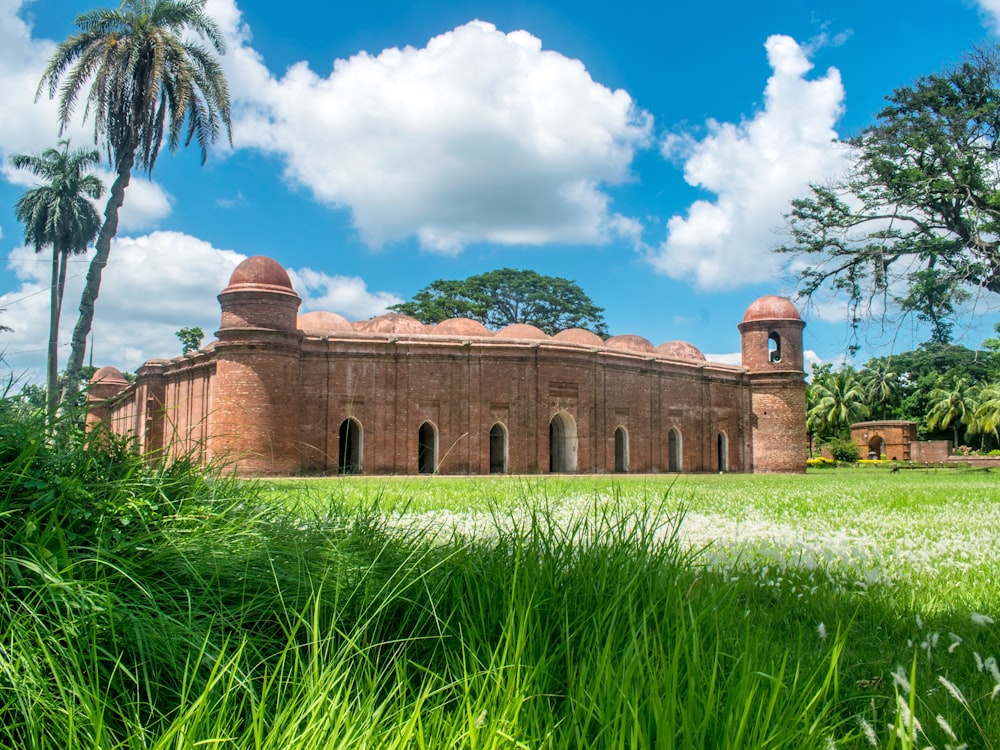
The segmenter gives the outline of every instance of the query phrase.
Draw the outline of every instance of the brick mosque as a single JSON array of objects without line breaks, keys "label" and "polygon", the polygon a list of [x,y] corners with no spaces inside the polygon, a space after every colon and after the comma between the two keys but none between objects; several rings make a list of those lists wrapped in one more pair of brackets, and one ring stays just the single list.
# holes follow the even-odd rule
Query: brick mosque
[{"label": "brick mosque", "polygon": [[783,297],[765,296],[751,303],[740,324],[742,367],[711,363],[693,345],[675,340],[656,346],[638,335],[618,335],[605,340],[584,329],[567,329],[551,337],[531,325],[513,324],[494,333],[472,319],[453,319],[431,326],[397,313],[353,323],[329,311],[297,315],[301,301],[282,266],[270,258],[258,256],[242,261],[219,296],[222,320],[214,342],[179,358],[147,360],[130,385],[114,367],[101,368],[90,381],[88,424],[133,437],[142,453],[227,462],[242,474],[279,475],[310,473],[419,474],[678,472],[804,472],[806,455],[806,405],[802,342],[803,321],[794,305]]}]

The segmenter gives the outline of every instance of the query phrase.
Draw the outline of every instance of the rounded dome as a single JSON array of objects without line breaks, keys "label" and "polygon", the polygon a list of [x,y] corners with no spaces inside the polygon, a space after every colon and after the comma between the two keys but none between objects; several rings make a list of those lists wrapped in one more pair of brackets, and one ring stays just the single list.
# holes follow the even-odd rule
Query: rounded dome
[{"label": "rounded dome", "polygon": [[538,328],[532,325],[520,323],[514,323],[503,328],[495,334],[495,338],[512,339],[549,339],[548,335]]},{"label": "rounded dome", "polygon": [[605,346],[614,349],[630,351],[640,353],[655,353],[656,350],[652,343],[643,337],[631,334],[621,334],[610,338],[604,342]]},{"label": "rounded dome", "polygon": [[663,343],[656,347],[656,352],[661,356],[668,358],[690,360],[706,361],[706,358],[702,352],[691,344],[684,341],[676,340]]},{"label": "rounded dome", "polygon": [[584,345],[595,346],[603,346],[604,342],[599,336],[591,331],[580,328],[572,328],[561,331],[554,336],[554,340]]},{"label": "rounded dome", "polygon": [[289,276],[283,267],[274,260],[266,256],[252,256],[240,263],[232,273],[227,289],[235,287],[256,286],[275,287],[292,291],[292,286]]},{"label": "rounded dome", "polygon": [[90,379],[90,384],[115,385],[127,386],[127,382],[120,371],[116,368],[112,366],[104,366],[97,370]]},{"label": "rounded dome", "polygon": [[354,330],[350,322],[338,314],[324,311],[315,311],[298,316],[297,321],[297,328],[307,335],[312,336],[320,336],[329,335],[341,332],[350,332]]},{"label": "rounded dome", "polygon": [[441,322],[435,325],[432,330],[433,333],[438,335],[459,336],[471,336],[488,337],[494,335],[484,325],[477,321],[467,318],[453,318]]},{"label": "rounded dome", "polygon": [[354,330],[366,333],[377,333],[418,334],[427,332],[427,327],[416,319],[409,316],[397,313],[388,313],[371,319],[353,324]]},{"label": "rounded dome", "polygon": [[774,295],[769,295],[757,299],[748,307],[743,318],[743,322],[747,322],[763,320],[802,320],[799,312],[795,305],[787,298]]}]

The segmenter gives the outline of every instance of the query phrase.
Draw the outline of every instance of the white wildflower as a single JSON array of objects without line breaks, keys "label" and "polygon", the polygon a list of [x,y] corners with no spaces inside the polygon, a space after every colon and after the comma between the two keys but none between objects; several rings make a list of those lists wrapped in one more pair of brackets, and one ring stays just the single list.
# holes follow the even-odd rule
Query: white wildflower
[{"label": "white wildflower", "polygon": [[943,676],[939,675],[938,678],[939,681],[951,695],[963,705],[967,705],[964,695],[956,685]]},{"label": "white wildflower", "polygon": [[869,745],[873,747],[878,747],[878,737],[873,727],[862,717],[858,717],[858,721]]},{"label": "white wildflower", "polygon": [[1000,684],[1000,668],[995,657],[991,656],[984,660],[983,664],[986,671],[990,672],[996,682]]},{"label": "white wildflower", "polygon": [[892,674],[895,685],[904,693],[909,694],[911,690],[911,686],[906,674],[905,670],[900,664]]},{"label": "white wildflower", "polygon": [[973,652],[977,668],[977,671],[982,672],[984,669],[984,663],[981,657],[978,652]]},{"label": "white wildflower", "polygon": [[962,638],[954,633],[948,633],[952,641],[948,649],[948,653],[952,653],[962,644]]},{"label": "white wildflower", "polygon": [[921,617],[919,613],[917,613],[915,617],[917,628],[918,630],[922,630],[923,626],[923,622]]},{"label": "white wildflower", "polygon": [[950,739],[957,741],[957,737],[947,721],[941,714],[936,716],[937,723]]},{"label": "white wildflower", "polygon": [[988,615],[975,612],[973,612],[970,618],[973,623],[981,626],[985,626],[994,624],[994,619]]},{"label": "white wildflower", "polygon": [[819,638],[824,641],[827,639],[827,630],[824,622],[820,622],[817,626],[816,630]]},{"label": "white wildflower", "polygon": [[897,726],[897,736],[901,739],[907,739],[912,742],[916,740],[917,734],[923,732],[921,724],[917,718],[911,712],[908,704],[902,695],[897,695],[897,701],[898,717],[900,722]]}]

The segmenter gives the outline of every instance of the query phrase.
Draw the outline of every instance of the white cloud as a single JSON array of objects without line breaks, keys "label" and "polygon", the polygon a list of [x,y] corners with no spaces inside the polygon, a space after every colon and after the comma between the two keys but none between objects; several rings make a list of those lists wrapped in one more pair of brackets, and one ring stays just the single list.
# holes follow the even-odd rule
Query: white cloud
[{"label": "white cloud", "polygon": [[701,141],[685,135],[666,137],[660,147],[665,157],[685,157],[684,171],[686,182],[715,194],[715,200],[698,200],[690,206],[686,216],[674,216],[668,222],[666,239],[648,258],[657,270],[674,278],[691,279],[702,289],[723,289],[764,280],[776,275],[781,261],[769,251],[777,242],[776,229],[781,225],[791,199],[805,193],[809,184],[842,173],[848,164],[846,152],[832,143],[837,136],[834,127],[843,110],[844,91],[838,70],[831,68],[820,78],[806,79],[812,65],[801,46],[790,37],[774,35],[764,44],[773,73],[765,87],[765,107],[752,118],[737,124],[708,121],[708,133]]},{"label": "white cloud", "polygon": [[975,4],[979,9],[985,25],[995,34],[1000,34],[1000,0],[975,0]]},{"label": "white cloud", "polygon": [[313,311],[317,310],[335,312],[351,320],[364,320],[386,312],[388,306],[402,302],[402,298],[388,292],[369,292],[363,278],[332,275],[306,268],[289,271],[294,288],[303,298],[303,311]]},{"label": "white cloud", "polygon": [[581,62],[541,48],[541,41],[523,30],[505,34],[478,20],[431,39],[424,48],[387,49],[376,55],[362,52],[336,63],[325,78],[299,62],[278,78],[271,75],[250,45],[250,35],[231,0],[211,0],[208,7],[228,35],[230,48],[224,63],[235,98],[234,142],[280,155],[284,160],[286,177],[328,205],[349,208],[361,239],[372,248],[415,235],[424,249],[453,254],[470,242],[489,241],[504,244],[597,243],[618,235],[635,236],[635,221],[614,213],[603,187],[628,181],[634,153],[649,144],[652,122],[623,90],[613,91],[593,81]]}]

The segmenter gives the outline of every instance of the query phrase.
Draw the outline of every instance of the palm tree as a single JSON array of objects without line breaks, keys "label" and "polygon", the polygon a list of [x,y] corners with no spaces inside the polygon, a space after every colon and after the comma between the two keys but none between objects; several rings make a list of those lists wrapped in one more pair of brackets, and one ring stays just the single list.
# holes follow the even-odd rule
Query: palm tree
[{"label": "palm tree", "polygon": [[50,301],[50,319],[47,362],[46,411],[50,424],[54,418],[58,401],[58,341],[59,325],[69,254],[83,254],[96,236],[101,225],[100,216],[88,198],[99,199],[103,192],[103,185],[95,175],[89,173],[89,168],[100,160],[96,150],[69,150],[69,141],[60,141],[61,150],[50,147],[40,155],[18,154],[11,156],[10,163],[14,168],[28,170],[42,180],[41,184],[26,191],[15,205],[16,216],[24,226],[25,242],[34,244],[37,254],[50,245],[52,252]]},{"label": "palm tree", "polygon": [[1000,427],[1000,383],[991,383],[981,388],[978,394],[978,403],[974,415],[981,434],[989,434],[996,438],[998,437],[998,427]]},{"label": "palm tree", "polygon": [[95,142],[103,142],[115,174],[81,300],[80,315],[73,333],[66,375],[67,388],[75,388],[83,361],[101,280],[118,227],[118,216],[134,166],[150,174],[165,138],[171,152],[196,140],[204,163],[209,145],[215,142],[223,128],[231,143],[230,100],[228,85],[218,60],[211,51],[191,40],[191,33],[208,42],[218,55],[226,50],[217,24],[204,11],[205,0],[122,0],[117,9],[97,9],[80,15],[75,22],[79,29],[56,49],[42,77],[36,97],[45,90],[52,99],[58,89],[60,133],[67,127],[80,94],[90,81],[83,118],[93,115]]},{"label": "palm tree", "polygon": [[940,378],[929,394],[930,407],[927,417],[927,428],[931,431],[952,427],[954,440],[953,447],[957,448],[959,444],[958,435],[958,424],[965,424],[972,427],[972,432],[978,431],[974,415],[977,407],[976,390],[971,384],[969,378],[963,375],[953,379],[946,377]]},{"label": "palm tree", "polygon": [[869,411],[863,386],[852,368],[846,367],[838,371],[822,373],[819,377],[815,377],[809,391],[811,405],[807,414],[807,425],[821,435],[826,435],[843,432],[853,423],[868,417]]},{"label": "palm tree", "polygon": [[899,388],[899,374],[892,369],[891,360],[873,360],[866,364],[860,373],[861,385],[866,390],[868,406],[874,411],[877,406],[880,418],[886,419],[889,405],[895,402]]}]

